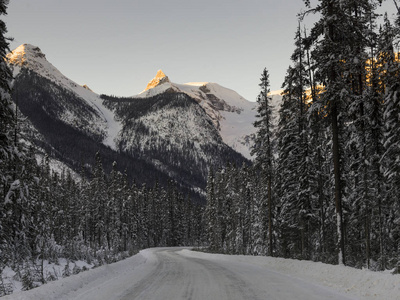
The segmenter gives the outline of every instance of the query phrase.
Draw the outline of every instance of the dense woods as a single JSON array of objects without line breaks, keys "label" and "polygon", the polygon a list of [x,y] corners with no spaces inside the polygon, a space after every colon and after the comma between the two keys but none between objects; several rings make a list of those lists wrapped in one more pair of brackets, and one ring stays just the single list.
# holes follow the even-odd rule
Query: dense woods
[{"label": "dense woods", "polygon": [[295,50],[283,84],[283,101],[279,110],[278,128],[271,130],[267,115],[269,98],[264,95],[265,69],[262,77],[258,121],[254,124],[258,129],[254,151],[256,155],[254,168],[229,166],[210,175],[207,189],[206,228],[211,249],[228,253],[270,255],[342,264],[379,270],[399,267],[400,241],[399,229],[400,219],[398,188],[399,184],[399,86],[399,60],[395,50],[400,34],[399,19],[392,25],[386,14],[382,19],[375,12],[380,1],[340,1],[320,0],[316,7],[311,7],[309,1],[305,1],[310,13],[318,13],[320,18],[308,34],[300,24],[295,34]]},{"label": "dense woods", "polygon": [[[133,254],[144,248],[160,246],[197,245],[203,244],[202,235],[202,214],[203,206],[196,204],[188,197],[181,194],[174,183],[170,182],[167,188],[162,188],[157,184],[153,187],[139,186],[129,183],[127,175],[117,171],[115,162],[111,173],[105,176],[100,155],[96,155],[96,163],[93,175],[89,180],[83,177],[78,181],[72,177],[70,172],[54,172],[50,170],[48,156],[38,165],[31,152],[23,150],[23,145],[19,145],[18,158],[12,159],[13,164],[8,168],[9,172],[2,182],[1,197],[6,200],[1,203],[0,210],[1,241],[0,248],[1,254],[0,271],[6,266],[12,266],[22,277],[30,273],[45,260],[57,263],[59,258],[67,258],[72,261],[81,260],[97,265],[113,262]],[[43,272],[41,280],[44,284],[48,280]]]}]

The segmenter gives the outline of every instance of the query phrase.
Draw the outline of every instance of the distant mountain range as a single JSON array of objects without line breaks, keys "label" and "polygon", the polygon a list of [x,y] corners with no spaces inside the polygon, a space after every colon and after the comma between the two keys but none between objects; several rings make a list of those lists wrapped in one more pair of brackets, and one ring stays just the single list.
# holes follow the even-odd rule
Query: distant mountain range
[{"label": "distant mountain range", "polygon": [[110,170],[113,161],[117,162],[118,168],[138,183],[152,185],[157,181],[165,185],[171,179],[179,183],[183,191],[200,198],[204,191],[208,171],[211,166],[217,168],[229,162],[240,164],[248,162],[254,129],[253,124],[256,113],[254,102],[249,102],[234,91],[223,87],[215,83],[196,83],[180,84],[172,83],[166,75],[160,70],[142,93],[132,97],[117,97],[95,94],[87,85],[81,86],[65,76],[49,62],[39,48],[25,43],[7,55],[7,59],[14,72],[13,98],[29,125],[23,132],[39,150],[38,157],[46,153],[55,160],[77,172],[91,173],[96,152],[100,152],[106,170]]}]

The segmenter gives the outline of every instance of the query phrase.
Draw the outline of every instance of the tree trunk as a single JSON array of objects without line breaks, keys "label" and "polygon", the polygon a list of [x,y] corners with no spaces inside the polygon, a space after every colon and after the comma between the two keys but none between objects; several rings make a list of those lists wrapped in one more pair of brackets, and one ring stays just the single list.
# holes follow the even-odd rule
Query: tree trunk
[{"label": "tree trunk", "polygon": [[271,174],[268,178],[268,215],[269,233],[269,255],[272,256],[273,256],[273,238],[272,231],[273,233],[272,210],[272,191]]},{"label": "tree trunk", "polygon": [[[331,118],[333,150],[334,175],[335,189],[335,201],[337,224],[337,233],[338,241],[337,239],[338,249],[338,262],[341,266],[345,264],[344,235],[343,225],[341,185],[340,155],[339,144],[339,133],[338,122],[337,99],[331,99],[331,112],[330,110]],[[337,80],[337,76],[333,66],[332,65],[328,75],[328,80],[329,84],[333,84]],[[335,28],[332,20],[328,27],[328,39],[334,42],[335,38],[334,30]],[[328,19],[334,15],[333,10],[334,1],[330,1],[328,5]]]},{"label": "tree trunk", "polygon": [[338,262],[341,266],[345,264],[345,255],[343,221],[341,191],[341,178],[340,161],[339,138],[338,117],[337,106],[335,102],[333,102],[331,110],[332,133],[333,145],[333,156],[334,170],[335,192],[335,202],[337,222],[338,248],[339,251],[338,256]]}]

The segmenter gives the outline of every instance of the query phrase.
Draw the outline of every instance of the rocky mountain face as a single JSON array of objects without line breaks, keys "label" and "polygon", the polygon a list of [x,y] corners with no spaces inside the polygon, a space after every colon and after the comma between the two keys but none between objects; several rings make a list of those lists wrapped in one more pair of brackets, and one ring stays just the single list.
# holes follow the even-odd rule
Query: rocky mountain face
[{"label": "rocky mountain face", "polygon": [[201,106],[212,121],[224,142],[232,148],[250,160],[250,152],[252,137],[255,131],[253,124],[255,120],[256,110],[256,103],[248,101],[234,91],[221,86],[215,83],[205,82],[195,82],[183,84],[172,83],[167,76],[159,69],[155,78],[151,80],[145,90],[133,98],[147,98],[166,93],[182,93],[187,95],[196,101]]},{"label": "rocky mountain face", "polygon": [[[138,183],[152,185],[156,182],[166,185],[171,179],[179,183],[183,192],[188,193],[199,199],[204,191],[208,169],[212,166],[216,168],[230,162],[241,164],[247,160],[243,156],[225,143],[226,138],[221,134],[223,126],[224,113],[242,114],[246,109],[221,100],[221,92],[227,93],[227,90],[214,84],[180,86],[172,84],[161,70],[142,94],[136,97],[120,98],[96,94],[86,86],[81,86],[66,77],[49,62],[39,48],[25,43],[6,56],[14,72],[13,98],[30,125],[26,133],[42,154],[46,153],[77,171],[90,174],[96,152],[100,153],[106,171],[111,169],[112,162],[116,161],[119,170]],[[160,87],[165,88],[170,86],[174,90],[159,92]]]},{"label": "rocky mountain face", "polygon": [[[159,70],[154,79],[151,80],[144,91],[138,95],[132,97],[137,98],[147,98],[166,93],[182,93],[187,95],[194,99],[204,110],[211,119],[214,125],[224,142],[232,148],[247,158],[251,160],[251,150],[253,137],[255,130],[253,124],[256,119],[256,103],[247,100],[234,91],[224,87],[216,83],[206,82],[192,82],[184,84],[172,83],[162,70]],[[273,110],[277,113],[282,98],[281,91],[271,92]]]}]

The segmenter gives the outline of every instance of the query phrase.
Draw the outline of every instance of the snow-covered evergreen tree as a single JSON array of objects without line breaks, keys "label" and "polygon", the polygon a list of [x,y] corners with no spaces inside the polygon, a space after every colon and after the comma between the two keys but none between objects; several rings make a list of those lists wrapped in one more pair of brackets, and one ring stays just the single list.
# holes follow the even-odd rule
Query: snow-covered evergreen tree
[{"label": "snow-covered evergreen tree", "polygon": [[266,203],[268,218],[268,252],[271,257],[273,254],[273,231],[272,212],[273,208],[272,201],[272,189],[274,169],[273,144],[273,127],[272,116],[271,97],[268,95],[270,91],[269,73],[265,67],[262,73],[259,85],[261,89],[257,99],[258,106],[257,107],[257,120],[253,123],[257,130],[253,148],[251,154],[255,155],[254,164],[259,171],[262,179],[261,180],[265,182],[265,192],[262,197],[264,202]]},{"label": "snow-covered evergreen tree", "polygon": [[400,236],[399,224],[400,220],[399,190],[398,187],[400,183],[400,150],[399,146],[400,136],[400,126],[399,122],[400,108],[400,65],[395,53],[393,45],[399,37],[398,34],[400,27],[395,31],[386,18],[381,34],[378,51],[378,65],[380,69],[381,86],[384,91],[384,110],[383,114],[384,118],[384,136],[383,140],[384,152],[382,162],[386,187],[386,198],[384,198],[385,203],[381,207],[390,207],[389,211],[386,208],[383,214],[386,218],[385,223],[386,239],[384,237],[382,259],[386,267],[398,264],[398,259],[400,252],[399,246]]},{"label": "snow-covered evergreen tree", "polygon": [[329,117],[331,125],[332,156],[334,179],[334,191],[335,199],[337,231],[336,232],[338,259],[339,264],[345,264],[345,245],[343,211],[343,174],[344,168],[343,161],[344,125],[346,108],[348,100],[349,91],[344,79],[345,71],[344,64],[347,58],[346,56],[350,40],[346,39],[346,35],[351,28],[348,16],[346,13],[348,7],[346,7],[348,1],[342,1],[320,0],[315,9],[321,16],[319,21],[315,23],[311,33],[311,38],[314,42],[314,47],[312,53],[312,57],[315,64],[315,77],[316,81],[324,85],[324,91],[320,96],[312,105],[312,110],[320,111],[322,107],[326,108],[324,113]]},{"label": "snow-covered evergreen tree", "polygon": [[310,165],[309,132],[307,120],[308,100],[307,101],[306,89],[310,84],[309,76],[307,70],[302,34],[299,26],[296,33],[295,40],[295,50],[292,56],[293,66],[288,69],[284,84],[283,100],[281,105],[279,123],[277,134],[277,151],[278,155],[276,189],[279,196],[281,234],[286,249],[282,251],[287,254],[288,248],[293,251],[292,255],[296,255],[304,258],[309,257],[311,250],[310,240],[311,230],[309,227],[313,219],[313,213],[311,210],[311,201],[310,188],[311,182],[310,175]]}]

